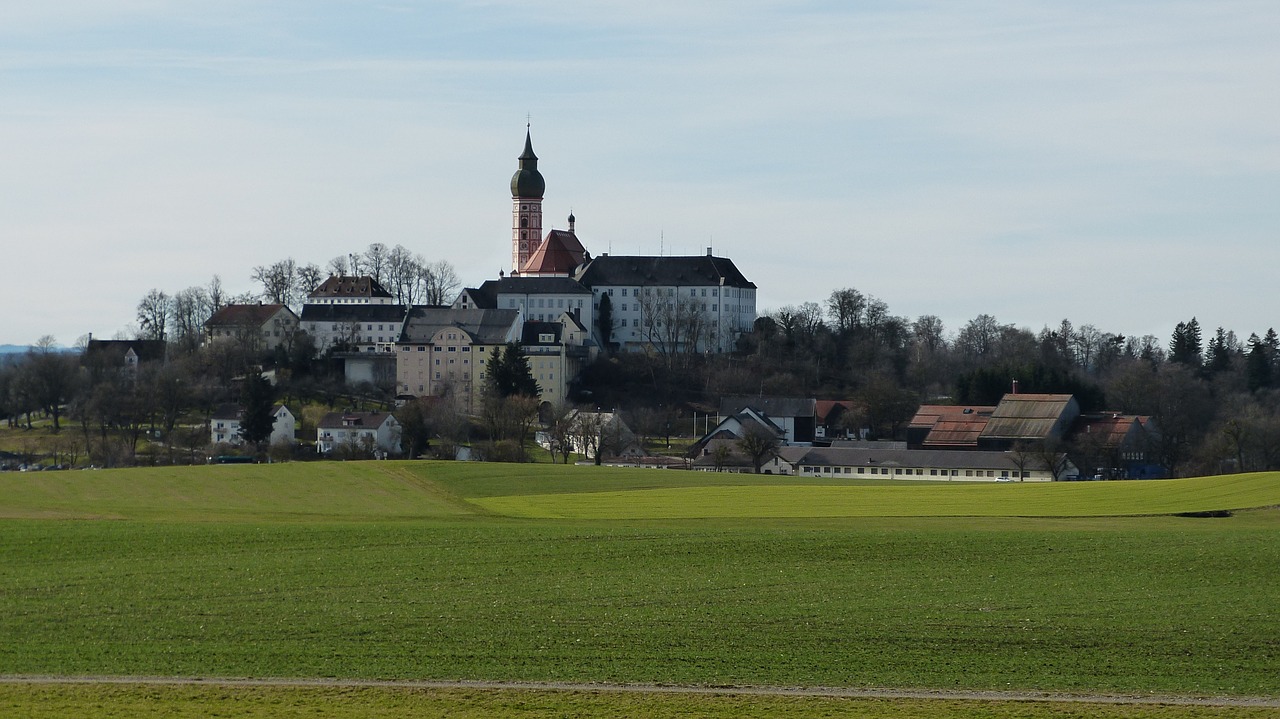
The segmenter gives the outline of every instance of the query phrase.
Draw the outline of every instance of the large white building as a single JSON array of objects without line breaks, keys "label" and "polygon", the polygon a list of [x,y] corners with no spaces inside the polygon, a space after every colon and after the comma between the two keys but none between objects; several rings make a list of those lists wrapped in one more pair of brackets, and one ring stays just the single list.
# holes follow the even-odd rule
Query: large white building
[{"label": "large white building", "polygon": [[396,302],[391,294],[370,276],[332,276],[309,294],[302,309],[298,326],[313,338],[318,352],[334,346],[343,347],[352,352],[392,352],[394,344],[401,333],[407,307]]},{"label": "large white building", "polygon": [[[608,330],[610,344],[624,351],[640,351],[650,347],[662,352],[732,352],[741,334],[751,331],[756,317],[756,285],[746,279],[730,259],[714,256],[709,249],[707,255],[666,257],[601,255],[590,260],[576,273],[576,279],[591,291],[598,324],[601,304],[607,295],[611,308],[612,325]],[[604,333],[597,323],[597,335]]]},{"label": "large white building", "polygon": [[[573,281],[590,293],[590,302],[579,308],[578,319],[596,339],[622,351],[656,351],[661,354],[723,352],[735,350],[739,336],[752,330],[756,315],[756,288],[728,258],[714,256],[710,248],[705,256],[590,256],[576,234],[574,215],[569,214],[569,230],[551,230],[542,238],[545,184],[527,131],[524,150],[511,183],[513,210],[512,245],[512,277],[497,281],[499,285],[517,280],[562,281],[555,288],[529,283],[523,292],[497,287],[486,297],[484,287],[466,291],[459,302],[483,302],[498,309],[522,307],[529,320],[553,320],[552,312],[574,308],[581,292],[568,284]],[[610,299],[609,326],[601,327],[600,307],[606,296]]]}]

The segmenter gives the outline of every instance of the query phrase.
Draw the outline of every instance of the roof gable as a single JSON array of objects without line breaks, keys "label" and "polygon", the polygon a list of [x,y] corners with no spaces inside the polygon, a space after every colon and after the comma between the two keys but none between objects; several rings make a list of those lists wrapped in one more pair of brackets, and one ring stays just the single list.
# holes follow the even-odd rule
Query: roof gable
[{"label": "roof gable", "polygon": [[562,274],[567,275],[577,269],[587,259],[585,250],[572,231],[551,230],[526,263],[520,272],[532,274]]}]

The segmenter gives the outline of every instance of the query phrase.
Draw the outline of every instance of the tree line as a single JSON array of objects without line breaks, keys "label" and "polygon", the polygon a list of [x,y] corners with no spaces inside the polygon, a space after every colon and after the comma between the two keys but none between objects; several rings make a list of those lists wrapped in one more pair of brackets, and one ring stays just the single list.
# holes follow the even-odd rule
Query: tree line
[{"label": "tree line", "polygon": [[873,438],[901,438],[916,409],[923,403],[995,405],[1017,379],[1022,393],[1071,393],[1085,412],[1112,411],[1153,417],[1160,432],[1154,457],[1176,474],[1280,468],[1280,342],[1274,329],[1258,330],[1242,340],[1232,331],[1218,327],[1206,343],[1196,317],[1179,323],[1167,342],[1151,335],[1129,335],[1067,320],[1032,331],[982,313],[951,332],[935,314],[910,318],[893,314],[886,302],[850,287],[833,291],[823,302],[811,301],[766,312],[740,340],[736,352],[691,358],[687,364],[673,364],[656,355],[620,355],[597,362],[584,372],[578,399],[617,408],[698,406],[712,410],[721,395],[797,396],[850,401],[855,409],[842,419],[848,429],[867,429]]}]

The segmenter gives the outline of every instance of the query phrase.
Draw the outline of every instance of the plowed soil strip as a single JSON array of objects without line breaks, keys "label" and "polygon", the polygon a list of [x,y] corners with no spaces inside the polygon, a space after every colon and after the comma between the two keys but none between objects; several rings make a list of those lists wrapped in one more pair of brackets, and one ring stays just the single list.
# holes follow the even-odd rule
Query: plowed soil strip
[{"label": "plowed soil strip", "polygon": [[679,686],[675,685],[453,681],[378,680],[307,678],[211,678],[136,676],[78,676],[0,675],[0,683],[53,685],[62,684],[177,685],[222,687],[326,687],[493,690],[652,693],[722,695],[800,696],[883,699],[956,700],[1004,702],[1051,702],[1099,704],[1264,707],[1280,708],[1280,698],[1257,697],[1093,694],[1026,691],[967,691],[820,687],[725,686]]}]

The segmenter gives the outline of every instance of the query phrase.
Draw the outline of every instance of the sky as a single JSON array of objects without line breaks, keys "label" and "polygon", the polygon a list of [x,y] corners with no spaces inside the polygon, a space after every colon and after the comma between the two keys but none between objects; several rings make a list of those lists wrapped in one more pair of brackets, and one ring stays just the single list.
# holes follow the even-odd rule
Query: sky
[{"label": "sky", "polygon": [[895,316],[940,316],[950,334],[981,313],[1034,331],[1065,319],[1107,332],[1167,338],[1177,322],[1197,317],[1207,336],[1219,325],[1244,337],[1280,324],[1280,3],[1261,1],[716,2],[636,1],[434,2],[67,0],[0,6],[0,344],[131,335],[138,302],[152,288],[172,293],[219,278],[231,293],[256,292],[251,270],[288,257],[321,265],[378,241],[451,262],[468,287],[510,270],[510,182],[528,123],[546,186],[543,227],[564,227],[572,210],[579,238],[591,253],[728,256],[757,287],[761,312],[826,297],[847,286],[883,300]]}]

